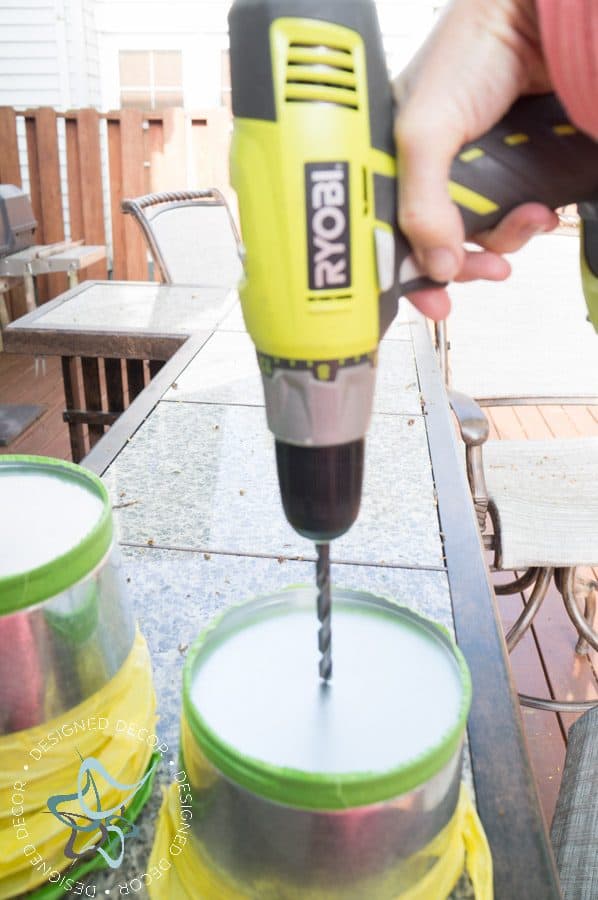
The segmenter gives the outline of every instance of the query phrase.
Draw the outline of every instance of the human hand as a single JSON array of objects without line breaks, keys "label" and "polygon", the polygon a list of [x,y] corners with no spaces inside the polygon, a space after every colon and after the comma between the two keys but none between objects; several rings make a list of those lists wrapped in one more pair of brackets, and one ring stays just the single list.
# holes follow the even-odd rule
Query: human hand
[{"label": "human hand", "polygon": [[[490,130],[521,94],[546,92],[552,89],[541,46],[535,0],[453,0],[427,41],[393,85],[399,111],[395,124],[399,174],[399,224],[412,246],[420,269],[436,281],[501,280],[508,276],[511,268],[501,254],[516,251],[536,233],[552,230],[559,223],[555,212],[540,204],[527,203],[510,212],[495,228],[470,239],[482,249],[466,251],[463,223],[458,210],[449,197],[448,184],[451,162],[461,146]],[[413,293],[408,298],[425,314],[436,320],[445,318],[451,308],[447,290],[440,288]]]}]

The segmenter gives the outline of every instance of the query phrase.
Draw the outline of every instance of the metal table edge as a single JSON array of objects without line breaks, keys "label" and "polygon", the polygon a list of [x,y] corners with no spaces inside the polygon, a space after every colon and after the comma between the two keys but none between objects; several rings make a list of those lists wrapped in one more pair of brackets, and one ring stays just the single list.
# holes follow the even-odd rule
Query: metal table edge
[{"label": "metal table edge", "polygon": [[[122,286],[149,287],[174,287],[157,282],[87,279],[52,300],[42,304],[10,323],[3,331],[4,349],[7,353],[24,354],[34,353],[41,356],[105,357],[111,355],[109,349],[124,359],[145,357],[168,360],[190,334],[188,330],[175,333],[146,332],[141,335],[136,327],[120,328],[118,334],[108,327],[94,330],[82,331],[75,328],[57,328],[52,325],[37,324],[39,320],[79,295],[98,285],[109,285],[112,290]],[[176,284],[176,288],[200,289],[205,288],[226,290],[227,297],[233,292],[233,288],[224,288],[214,285],[196,285]],[[198,330],[197,334],[214,330],[233,309],[233,302],[222,317],[211,328]],[[110,348],[98,347],[97,343],[110,338]],[[29,345],[32,340],[37,341],[33,352]],[[77,344],[76,348],[72,346],[73,341]]]},{"label": "metal table edge", "polygon": [[[517,694],[511,676],[506,647],[464,468],[458,456],[457,440],[443,382],[427,325],[423,319],[411,324],[414,347],[438,502],[438,511],[444,542],[447,570],[457,641],[469,665],[473,684],[473,698],[468,728],[477,806],[493,854],[495,895],[497,899],[526,896],[526,900],[550,900],[562,897],[556,865],[541,810],[527,749]],[[518,810],[516,821],[509,816],[510,807]]]}]

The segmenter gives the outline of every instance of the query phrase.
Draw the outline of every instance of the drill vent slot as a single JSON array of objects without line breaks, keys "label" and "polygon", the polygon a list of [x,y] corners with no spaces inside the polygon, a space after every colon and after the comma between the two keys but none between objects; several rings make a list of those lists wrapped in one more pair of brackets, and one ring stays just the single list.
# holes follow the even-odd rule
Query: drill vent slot
[{"label": "drill vent slot", "polygon": [[285,101],[290,102],[325,102],[353,109],[358,109],[357,85],[352,50],[338,46],[330,46],[304,42],[292,42],[288,49],[285,85]]},{"label": "drill vent slot", "polygon": [[307,298],[309,302],[313,302],[317,301],[324,302],[337,301],[342,302],[354,299],[352,293],[340,293],[336,294],[323,296],[311,295]]}]

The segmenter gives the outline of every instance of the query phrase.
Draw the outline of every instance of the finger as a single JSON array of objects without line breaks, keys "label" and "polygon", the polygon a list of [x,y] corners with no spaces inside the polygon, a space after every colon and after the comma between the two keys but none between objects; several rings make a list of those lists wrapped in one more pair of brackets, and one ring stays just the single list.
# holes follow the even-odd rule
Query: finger
[{"label": "finger", "polygon": [[449,196],[447,186],[452,159],[460,144],[460,138],[443,129],[439,140],[435,122],[433,139],[429,132],[429,121],[421,119],[418,114],[407,112],[397,120],[395,130],[399,167],[399,225],[412,246],[420,268],[433,279],[440,282],[452,280],[462,266],[464,255],[462,245],[464,238],[463,221]]},{"label": "finger", "polygon": [[432,288],[410,293],[406,295],[410,301],[422,314],[435,321],[440,321],[446,318],[450,312],[451,306],[450,299],[447,291],[443,288]]},{"label": "finger", "polygon": [[511,267],[508,261],[498,254],[483,250],[485,251],[467,251],[462,268],[454,280],[458,282],[465,282],[480,279],[492,281],[500,281],[505,279],[511,274]]},{"label": "finger", "polygon": [[494,229],[477,234],[472,240],[487,250],[501,254],[514,252],[524,246],[533,236],[553,230],[559,224],[558,214],[548,208],[538,203],[527,203],[519,206],[506,215]]}]

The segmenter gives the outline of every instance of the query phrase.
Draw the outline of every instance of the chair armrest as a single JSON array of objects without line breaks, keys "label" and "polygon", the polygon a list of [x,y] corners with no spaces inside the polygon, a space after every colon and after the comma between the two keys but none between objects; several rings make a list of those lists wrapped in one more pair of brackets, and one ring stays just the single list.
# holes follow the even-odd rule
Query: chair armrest
[{"label": "chair armrest", "polygon": [[461,437],[465,445],[465,451],[467,475],[478,522],[482,536],[485,531],[488,506],[488,493],[484,474],[482,448],[489,435],[489,426],[488,421],[481,408],[473,399],[466,395],[449,389],[447,393],[450,406],[458,422]]},{"label": "chair armrest", "polygon": [[479,446],[487,441],[489,434],[489,426],[488,421],[481,408],[473,399],[466,395],[449,389],[447,393],[450,406],[457,420],[459,426],[461,437],[467,447]]}]

